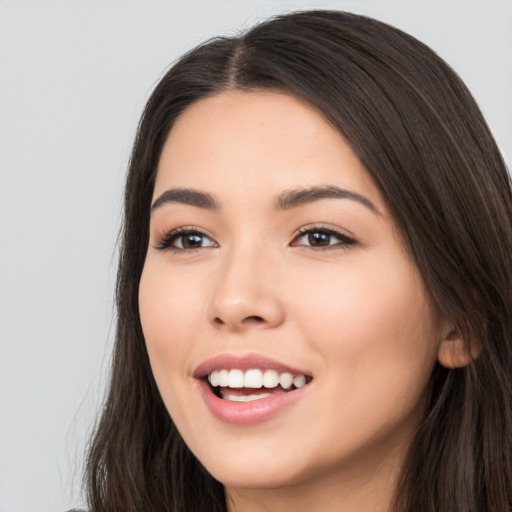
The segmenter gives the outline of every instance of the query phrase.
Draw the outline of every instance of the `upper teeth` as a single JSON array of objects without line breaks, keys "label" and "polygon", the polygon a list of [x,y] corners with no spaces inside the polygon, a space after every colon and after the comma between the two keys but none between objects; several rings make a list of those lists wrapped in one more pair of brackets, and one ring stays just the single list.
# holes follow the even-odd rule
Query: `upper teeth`
[{"label": "upper teeth", "polygon": [[259,369],[250,369],[245,372],[239,369],[233,369],[229,370],[223,369],[212,371],[208,376],[208,381],[213,387],[217,386],[235,388],[274,388],[280,385],[285,389],[291,388],[292,384],[298,389],[306,384],[306,375],[293,375],[287,372],[279,373],[275,370],[270,369],[263,371]]}]

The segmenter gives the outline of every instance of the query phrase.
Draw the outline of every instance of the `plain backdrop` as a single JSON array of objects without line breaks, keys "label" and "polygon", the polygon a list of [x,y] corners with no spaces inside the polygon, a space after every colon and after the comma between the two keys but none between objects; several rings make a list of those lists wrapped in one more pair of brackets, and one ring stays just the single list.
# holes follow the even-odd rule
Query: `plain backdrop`
[{"label": "plain backdrop", "polygon": [[204,0],[168,1],[0,0],[0,512],[62,511],[84,503],[80,490],[82,453],[103,395],[113,334],[113,288],[116,266],[115,245],[120,219],[120,207],[124,174],[138,118],[152,88],[169,64],[184,51],[212,36],[232,33],[274,13],[305,8],[332,8],[367,14],[397,26],[426,42],[451,64],[468,85],[483,110],[510,167],[512,157],[512,0],[403,0],[313,1]]}]

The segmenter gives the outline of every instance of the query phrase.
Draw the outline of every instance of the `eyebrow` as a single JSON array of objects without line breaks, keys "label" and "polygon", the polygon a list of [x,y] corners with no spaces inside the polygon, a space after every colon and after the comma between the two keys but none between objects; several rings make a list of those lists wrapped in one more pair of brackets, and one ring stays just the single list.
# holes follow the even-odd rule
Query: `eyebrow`
[{"label": "eyebrow", "polygon": [[[275,202],[274,206],[276,210],[284,211],[309,204],[324,199],[348,199],[358,202],[369,209],[377,215],[382,215],[377,208],[368,198],[354,192],[335,186],[311,187],[310,188],[286,191],[279,196]],[[167,203],[176,203],[189,205],[210,210],[216,210],[220,209],[220,203],[211,195],[207,193],[192,189],[174,188],[163,192],[154,202],[151,207],[152,212]]]},{"label": "eyebrow", "polygon": [[287,210],[324,199],[348,199],[358,202],[369,209],[377,215],[382,215],[374,203],[364,196],[348,190],[335,186],[325,186],[323,187],[314,187],[305,189],[293,190],[287,191],[280,195],[275,204],[276,210]]},{"label": "eyebrow", "polygon": [[167,203],[177,203],[184,204],[206,209],[213,210],[219,209],[219,204],[210,194],[191,189],[176,188],[174,189],[170,189],[162,193],[154,202],[151,207],[152,212]]}]

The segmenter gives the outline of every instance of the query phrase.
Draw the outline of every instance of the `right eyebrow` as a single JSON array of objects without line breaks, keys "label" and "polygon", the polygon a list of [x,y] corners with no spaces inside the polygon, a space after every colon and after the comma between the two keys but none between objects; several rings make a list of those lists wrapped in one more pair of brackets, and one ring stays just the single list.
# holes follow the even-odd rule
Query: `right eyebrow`
[{"label": "right eyebrow", "polygon": [[179,203],[212,210],[219,210],[219,203],[210,194],[191,189],[179,188],[174,188],[165,191],[154,201],[151,207],[151,211],[154,211],[163,205],[169,203]]}]

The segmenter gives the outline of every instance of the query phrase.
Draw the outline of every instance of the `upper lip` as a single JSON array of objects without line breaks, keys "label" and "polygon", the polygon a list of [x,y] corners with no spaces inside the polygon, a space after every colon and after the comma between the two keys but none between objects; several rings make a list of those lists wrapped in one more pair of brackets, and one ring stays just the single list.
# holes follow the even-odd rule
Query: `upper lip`
[{"label": "upper lip", "polygon": [[303,375],[310,376],[309,372],[290,366],[270,357],[260,354],[221,354],[207,360],[202,363],[194,370],[193,375],[196,378],[203,378],[215,370],[226,369],[226,370],[235,369],[239,369],[243,371],[251,369],[273,369],[280,373],[287,372],[293,375]]}]

